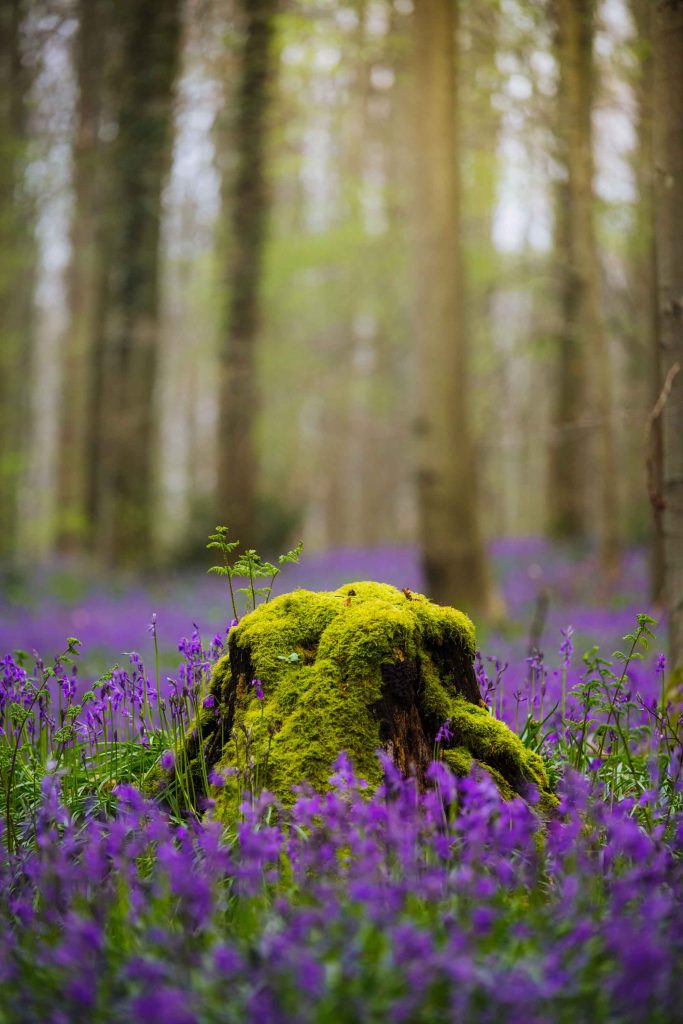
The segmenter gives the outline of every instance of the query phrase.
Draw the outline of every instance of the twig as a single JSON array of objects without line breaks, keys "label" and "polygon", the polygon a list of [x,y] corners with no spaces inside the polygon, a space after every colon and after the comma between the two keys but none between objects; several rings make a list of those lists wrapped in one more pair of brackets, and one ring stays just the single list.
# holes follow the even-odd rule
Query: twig
[{"label": "twig", "polygon": [[665,507],[665,500],[660,490],[659,481],[656,477],[655,460],[655,454],[653,450],[653,436],[655,426],[661,417],[672,389],[673,383],[676,377],[681,370],[681,365],[677,362],[670,367],[657,400],[646,421],[645,433],[647,483],[648,492],[651,504],[655,510],[660,511]]}]

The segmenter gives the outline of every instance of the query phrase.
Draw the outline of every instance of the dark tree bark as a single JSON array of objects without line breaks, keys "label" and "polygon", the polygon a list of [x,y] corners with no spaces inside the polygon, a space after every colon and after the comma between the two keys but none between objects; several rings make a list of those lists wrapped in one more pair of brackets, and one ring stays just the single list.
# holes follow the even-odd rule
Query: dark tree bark
[{"label": "dark tree bark", "polygon": [[259,289],[268,206],[268,188],[265,169],[267,123],[273,73],[273,37],[277,0],[243,0],[240,4],[244,35],[241,62],[241,75],[233,137],[235,149],[234,175],[225,177],[223,188],[224,216],[230,216],[231,230],[225,267],[225,308],[220,360],[219,402],[218,513],[221,520],[229,525],[232,535],[250,547],[254,538],[254,521],[258,463],[255,434],[258,400],[256,377],[256,350],[259,326]]},{"label": "dark tree bark", "polygon": [[415,322],[418,358],[418,486],[419,534],[429,596],[437,602],[480,611],[490,602],[490,591],[477,505],[477,466],[468,409],[469,374],[463,306],[463,276],[460,237],[460,188],[458,156],[458,117],[455,39],[458,5],[451,0],[422,0],[414,9],[417,131],[415,137],[417,240],[417,304]]},{"label": "dark tree bark", "polygon": [[[565,174],[557,189],[556,222],[556,253],[562,323],[558,344],[558,376],[555,421],[556,436],[549,469],[549,507],[551,532],[559,538],[580,539],[588,535],[588,486],[597,490],[601,563],[606,572],[613,575],[618,566],[619,552],[616,461],[612,417],[612,388],[607,338],[600,309],[599,290],[600,269],[595,236],[592,141],[594,0],[556,0],[554,5],[559,79],[557,98],[557,127],[558,155]],[[589,434],[584,421],[597,420],[598,473],[591,467]]]},{"label": "dark tree bark", "polygon": [[112,84],[112,96],[118,129],[107,165],[108,188],[102,235],[103,285],[96,317],[96,336],[92,354],[89,503],[94,524],[94,549],[99,558],[108,563],[140,564],[149,558],[152,544],[154,474],[155,469],[154,392],[158,357],[161,197],[170,157],[173,90],[178,67],[181,26],[181,0],[117,0],[114,10],[114,29],[120,56]]},{"label": "dark tree bark", "polygon": [[26,444],[29,433],[29,402],[28,385],[33,326],[33,293],[35,250],[33,209],[27,190],[25,177],[28,135],[26,98],[30,85],[30,75],[22,62],[21,36],[25,7],[23,0],[7,0],[0,5],[0,564],[14,561],[17,547],[18,491],[26,456]]},{"label": "dark tree bark", "polygon": [[[653,88],[652,33],[653,7],[641,0],[631,0],[629,7],[636,29],[638,44],[638,77],[635,84],[637,145],[633,165],[638,197],[636,228],[634,235],[634,254],[632,288],[638,334],[643,344],[645,363],[649,368],[647,398],[650,409],[655,410],[661,389],[661,374],[657,303],[657,276],[654,226]],[[663,457],[661,415],[651,417],[647,456],[647,485],[652,518],[650,546],[650,576],[651,598],[657,605],[664,600],[664,552],[662,474]]]},{"label": "dark tree bark", "polygon": [[106,110],[105,93],[107,41],[111,44],[112,0],[80,0],[78,7],[78,31],[75,54],[78,94],[73,152],[73,189],[74,205],[71,226],[71,256],[67,279],[68,325],[64,341],[63,374],[59,428],[58,464],[58,547],[62,552],[73,553],[86,549],[92,525],[88,516],[88,453],[90,430],[89,414],[96,413],[92,403],[91,378],[93,353],[97,324],[98,299],[102,292],[103,253],[102,248],[103,147],[98,136]]},{"label": "dark tree bark", "polygon": [[[672,385],[662,415],[663,443],[662,485],[663,511],[665,587],[669,634],[670,669],[683,675],[683,58],[683,1],[669,0],[653,4],[654,122],[654,141],[656,240],[661,385],[668,378]],[[670,375],[675,363],[682,369],[674,378]]]}]

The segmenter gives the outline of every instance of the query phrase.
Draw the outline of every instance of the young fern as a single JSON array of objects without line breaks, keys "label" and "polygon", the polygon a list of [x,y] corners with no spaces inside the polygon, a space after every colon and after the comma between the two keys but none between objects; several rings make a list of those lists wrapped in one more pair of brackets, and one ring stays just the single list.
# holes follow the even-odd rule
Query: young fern
[{"label": "young fern", "polygon": [[[228,581],[234,621],[239,622],[236,599],[236,594],[242,594],[246,597],[247,611],[254,611],[260,598],[267,604],[270,599],[275,580],[284,565],[298,563],[303,547],[303,542],[299,542],[296,547],[278,557],[278,565],[264,561],[255,549],[248,549],[243,552],[231,563],[231,555],[239,545],[240,541],[228,541],[228,526],[216,526],[215,533],[210,535],[207,549],[220,550],[222,563],[211,567],[207,572],[226,577]],[[233,578],[247,578],[248,585],[234,589]],[[267,579],[268,583],[258,586],[256,580]]]},{"label": "young fern", "polygon": [[222,564],[210,567],[207,572],[226,577],[227,576],[234,620],[238,620],[235,598],[232,583],[233,571],[229,560],[232,553],[239,545],[240,541],[228,541],[228,526],[216,526],[214,534],[209,535],[209,543],[206,545],[207,549],[216,549],[221,552]]}]

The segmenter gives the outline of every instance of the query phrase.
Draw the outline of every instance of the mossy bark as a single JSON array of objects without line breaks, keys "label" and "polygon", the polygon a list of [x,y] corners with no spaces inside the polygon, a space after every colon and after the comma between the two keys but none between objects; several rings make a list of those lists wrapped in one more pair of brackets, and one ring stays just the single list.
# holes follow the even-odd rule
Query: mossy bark
[{"label": "mossy bark", "polygon": [[[183,791],[204,796],[204,765],[224,772],[227,784],[211,789],[221,818],[233,818],[244,790],[267,788],[287,804],[295,798],[294,787],[305,782],[324,791],[338,753],[345,751],[369,786],[376,786],[383,776],[376,751],[385,749],[402,772],[413,772],[423,788],[428,766],[437,753],[436,734],[447,719],[452,736],[442,745],[445,759],[453,769],[465,775],[475,760],[490,772],[505,796],[524,792],[531,783],[547,793],[549,787],[543,764],[504,724],[493,719],[483,705],[473,669],[475,636],[472,622],[457,610],[432,604],[425,597],[382,584],[363,582],[347,585],[330,594],[301,590],[281,597],[247,615],[229,634],[229,652],[216,666],[210,687],[215,706],[203,710],[178,758],[178,770],[185,773]],[[251,681],[259,679],[263,700]]]},{"label": "mossy bark", "polygon": [[180,0],[117,0],[112,9],[111,55],[107,54],[107,112],[117,128],[107,158],[97,256],[101,278],[92,315],[94,335],[89,348],[87,507],[85,512],[92,527],[92,549],[102,563],[137,567],[151,560],[154,538],[154,494],[156,461],[155,392],[159,355],[162,195],[171,156],[174,92],[180,56],[182,10]]},{"label": "mossy bark", "polygon": [[[677,363],[683,369],[683,235],[680,218],[683,207],[683,63],[681,59],[683,44],[683,1],[654,5],[653,42],[654,89],[655,234],[657,258],[658,307],[661,381],[662,386]],[[665,589],[668,621],[670,668],[676,681],[683,680],[683,372],[671,379],[671,389],[662,414],[663,447],[662,481]]]}]

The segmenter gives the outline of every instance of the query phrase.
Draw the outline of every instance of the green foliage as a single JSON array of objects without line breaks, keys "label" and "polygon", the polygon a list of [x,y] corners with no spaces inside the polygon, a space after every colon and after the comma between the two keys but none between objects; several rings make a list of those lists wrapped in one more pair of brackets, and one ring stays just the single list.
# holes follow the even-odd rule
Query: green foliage
[{"label": "green foliage", "polygon": [[[278,565],[264,561],[255,549],[248,549],[238,556],[231,565],[230,558],[239,545],[240,541],[228,541],[228,527],[218,525],[214,534],[210,535],[207,549],[217,549],[221,555],[221,563],[210,568],[208,572],[228,578],[232,609],[235,621],[239,621],[236,603],[235,594],[244,594],[247,600],[247,610],[252,611],[256,608],[258,598],[265,599],[265,604],[269,601],[275,580],[284,565],[298,563],[303,547],[303,541],[294,548],[278,557]],[[248,586],[233,589],[233,579],[241,577],[248,579]],[[259,586],[254,583],[259,579],[270,580],[266,585]]]},{"label": "green foliage", "polygon": [[611,658],[604,658],[596,645],[583,655],[584,673],[569,694],[578,713],[566,715],[564,705],[559,715],[557,704],[541,721],[529,716],[520,733],[523,743],[542,757],[553,786],[568,766],[592,778],[594,788],[602,787],[605,799],[612,803],[626,799],[634,801],[634,812],[649,830],[657,823],[667,830],[677,809],[683,805],[681,782],[683,774],[683,711],[667,700],[664,663],[661,668],[661,696],[658,704],[649,705],[631,692],[628,671],[632,664],[641,660],[655,638],[652,628],[657,622],[645,613],[637,614],[636,629],[625,635],[626,649],[614,651]]},{"label": "green foliage", "polygon": [[[36,770],[40,759],[40,750],[33,741],[34,710],[39,702],[48,703],[50,699],[49,680],[56,678],[60,665],[73,664],[73,656],[77,656],[81,643],[76,637],[68,637],[66,649],[56,657],[53,668],[40,666],[37,680],[28,680],[24,688],[23,703],[10,703],[7,708],[8,728],[2,735],[3,741],[0,745],[0,777],[3,782],[5,830],[8,850],[12,851],[15,847],[17,839],[15,822],[22,817],[21,811],[26,802],[26,781],[32,791],[35,801],[38,795],[36,784],[38,777]],[[64,725],[56,735],[64,746],[68,733],[73,729],[72,720],[68,715]],[[25,652],[18,652],[20,661],[25,658]]]},{"label": "green foliage", "polygon": [[[235,822],[243,797],[254,798],[264,786],[288,803],[293,787],[305,779],[318,788],[326,787],[336,756],[345,749],[371,788],[379,781],[379,729],[370,709],[382,696],[382,667],[413,658],[420,674],[420,717],[440,728],[434,751],[456,774],[466,775],[475,763],[486,769],[507,799],[530,783],[539,787],[542,812],[552,813],[556,804],[552,791],[568,766],[589,776],[610,802],[631,798],[638,818],[647,829],[672,827],[681,804],[683,729],[681,712],[668,703],[663,660],[661,656],[661,699],[650,706],[631,696],[628,670],[650,648],[655,620],[638,614],[636,628],[624,638],[626,646],[606,659],[595,646],[583,656],[585,671],[566,697],[566,661],[562,681],[562,699],[538,720],[529,715],[518,736],[485,708],[464,699],[439,653],[455,642],[468,660],[475,656],[475,632],[469,618],[454,609],[435,606],[421,595],[377,583],[357,582],[329,594],[301,590],[270,600],[274,581],[285,565],[299,562],[301,543],[271,564],[251,548],[234,557],[239,542],[229,540],[227,527],[218,526],[206,547],[220,552],[220,563],[209,570],[227,578],[235,611],[235,594],[244,594],[249,612],[229,630],[229,651],[209,677],[203,654],[172,714],[161,692],[156,617],[151,624],[155,653],[156,697],[137,660],[144,684],[134,720],[121,731],[106,701],[119,666],[100,676],[77,703],[60,698],[67,668],[79,654],[80,641],[72,636],[49,668],[38,660],[31,676],[27,652],[15,651],[16,673],[25,675],[21,699],[7,705],[0,745],[0,793],[7,846],[16,850],[39,806],[43,776],[56,771],[62,775],[64,800],[74,815],[111,810],[117,784],[131,782],[162,796],[173,817],[202,812],[202,797],[211,792],[224,821]],[[100,735],[86,737],[81,724],[86,711],[102,717]],[[229,735],[215,734],[225,720],[225,701],[235,699],[234,727]],[[58,726],[49,729],[51,686],[59,697]],[[235,666],[249,667],[256,678],[233,678]],[[233,579],[246,579],[246,585],[232,590]]]},{"label": "green foliage", "polygon": [[[79,722],[90,705],[94,707],[111,674],[105,674],[75,703],[53,711],[62,723],[58,728],[50,729],[47,720],[51,713],[51,693],[46,681],[55,677],[55,668],[38,668],[36,680],[30,679],[25,684],[26,707],[15,703],[8,706],[5,721],[5,734],[0,737],[0,789],[5,840],[9,851],[14,850],[32,836],[32,826],[42,799],[42,781],[48,775],[57,774],[61,776],[64,803],[76,818],[83,818],[86,812],[104,814],[112,811],[115,805],[114,789],[119,783],[130,783],[139,786],[164,749],[165,741],[162,732],[149,723],[145,744],[130,733],[117,739],[111,726],[105,723],[98,741],[92,742],[85,738]],[[55,658],[55,667],[64,662],[65,654]]]}]

